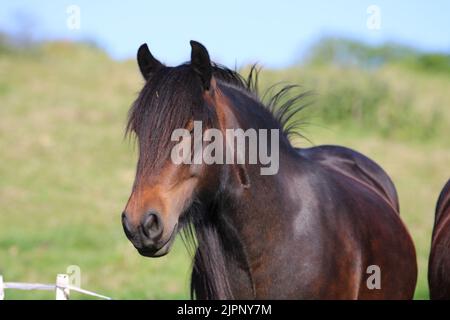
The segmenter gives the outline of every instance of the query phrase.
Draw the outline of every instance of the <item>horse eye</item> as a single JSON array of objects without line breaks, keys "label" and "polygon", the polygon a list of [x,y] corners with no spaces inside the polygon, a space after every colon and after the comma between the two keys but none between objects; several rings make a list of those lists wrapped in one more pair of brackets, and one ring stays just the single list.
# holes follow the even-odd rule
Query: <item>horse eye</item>
[{"label": "horse eye", "polygon": [[189,176],[190,178],[197,177],[199,175],[202,166],[198,164],[191,164],[189,170]]}]

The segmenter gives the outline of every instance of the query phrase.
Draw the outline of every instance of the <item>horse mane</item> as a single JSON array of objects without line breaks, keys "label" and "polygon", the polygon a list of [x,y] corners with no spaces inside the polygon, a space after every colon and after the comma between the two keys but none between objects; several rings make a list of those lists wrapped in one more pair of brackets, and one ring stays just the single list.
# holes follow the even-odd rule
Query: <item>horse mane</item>
[{"label": "horse mane", "polygon": [[443,219],[445,219],[444,213],[448,213],[450,214],[450,179],[449,179],[443,188],[439,196],[438,200],[436,204],[435,215],[435,220],[434,227],[436,228]]},{"label": "horse mane", "polygon": [[[138,97],[129,110],[126,128],[126,136],[133,132],[137,135],[144,137],[143,141],[152,142],[170,143],[170,136],[174,129],[185,127],[186,123],[193,117],[208,124],[212,123],[212,112],[203,106],[201,87],[197,76],[188,63],[175,67],[164,67],[154,75],[151,80],[146,82]],[[259,76],[261,69],[255,64],[251,66],[247,78],[237,72],[219,64],[213,63],[212,67],[214,77],[221,82],[233,87],[248,95],[265,107],[281,129],[283,135],[289,139],[298,136],[305,138],[300,132],[305,123],[303,119],[297,115],[311,103],[299,103],[306,99],[312,92],[298,92],[299,85],[285,85],[278,83],[271,86],[260,96],[259,91]],[[148,163],[158,163],[157,159],[164,159],[167,155],[159,151],[170,149],[165,146],[158,145],[154,143],[148,143],[140,147],[148,151],[145,155]],[[187,107],[179,107],[183,104]],[[158,158],[149,159],[153,156]]]},{"label": "horse mane", "polygon": [[[233,202],[228,195],[224,192],[225,187],[223,184],[213,197],[214,199],[207,204],[203,203],[196,198],[191,206],[182,216],[180,221],[182,229],[181,236],[186,248],[193,258],[192,270],[190,288],[191,299],[212,300],[223,300],[234,299],[229,280],[227,276],[228,272],[226,263],[235,259],[242,261],[247,262],[243,246],[233,226],[227,221],[227,217],[219,214],[229,209]],[[250,270],[246,269],[249,279],[251,280]]]},{"label": "horse mane", "polygon": [[299,91],[300,86],[289,84],[277,83],[271,86],[261,94],[259,88],[259,75],[262,69],[256,64],[251,65],[247,77],[242,76],[241,74],[224,66],[217,64],[213,64],[213,75],[218,79],[243,91],[262,104],[269,112],[282,130],[283,135],[290,140],[296,136],[307,139],[301,132],[301,128],[307,123],[299,115],[301,111],[311,104],[307,99],[312,93],[309,91]]}]

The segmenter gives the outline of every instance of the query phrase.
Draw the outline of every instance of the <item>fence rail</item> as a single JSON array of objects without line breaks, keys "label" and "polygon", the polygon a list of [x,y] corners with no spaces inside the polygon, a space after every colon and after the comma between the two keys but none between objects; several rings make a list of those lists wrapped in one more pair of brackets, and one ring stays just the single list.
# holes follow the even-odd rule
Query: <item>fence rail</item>
[{"label": "fence rail", "polygon": [[4,300],[5,296],[5,289],[26,290],[38,290],[55,291],[56,300],[68,300],[70,295],[70,291],[78,292],[86,295],[93,296],[98,298],[107,300],[111,300],[111,298],[103,295],[74,286],[69,284],[69,276],[66,274],[58,274],[56,279],[56,283],[54,284],[29,283],[15,282],[4,282],[1,274],[0,277],[0,300]]}]

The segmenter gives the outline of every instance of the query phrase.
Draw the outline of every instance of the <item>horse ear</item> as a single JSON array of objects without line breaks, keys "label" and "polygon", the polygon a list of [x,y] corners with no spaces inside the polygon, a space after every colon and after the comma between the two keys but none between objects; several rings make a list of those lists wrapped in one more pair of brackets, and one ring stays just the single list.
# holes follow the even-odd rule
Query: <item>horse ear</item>
[{"label": "horse ear", "polygon": [[149,49],[146,43],[143,43],[139,48],[137,54],[137,59],[138,63],[141,73],[145,79],[146,80],[148,80],[153,73],[154,73],[163,66],[158,60],[154,58]]},{"label": "horse ear", "polygon": [[202,82],[203,88],[205,90],[209,90],[212,74],[212,68],[210,58],[207,49],[203,45],[198,42],[191,40],[190,43],[192,49],[191,52],[191,65],[194,70],[199,76]]}]

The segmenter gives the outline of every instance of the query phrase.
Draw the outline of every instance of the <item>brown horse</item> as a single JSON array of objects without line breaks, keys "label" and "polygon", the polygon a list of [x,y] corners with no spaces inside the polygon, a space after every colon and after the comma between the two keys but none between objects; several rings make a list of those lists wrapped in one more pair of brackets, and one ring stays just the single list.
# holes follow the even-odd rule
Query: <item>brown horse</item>
[{"label": "brown horse", "polygon": [[450,179],[449,179],[441,192],[436,206],[435,221],[433,231],[431,248],[428,273],[428,279],[431,299],[450,299]]},{"label": "brown horse", "polygon": [[[195,244],[191,289],[192,296],[201,299],[275,298],[280,299],[408,299],[413,297],[417,274],[416,256],[413,242],[398,213],[398,202],[395,188],[388,176],[376,163],[356,151],[338,146],[322,146],[305,149],[294,148],[287,137],[296,130],[297,112],[303,108],[296,103],[302,95],[282,100],[290,87],[284,88],[264,105],[255,92],[255,71],[245,80],[235,72],[212,63],[205,47],[192,40],[191,62],[175,67],[166,67],[154,58],[145,44],[138,49],[138,64],[146,83],[130,111],[127,131],[136,133],[139,147],[139,158],[132,192],[122,216],[124,232],[141,255],[152,257],[162,256],[168,252],[178,231],[183,230],[189,244]],[[214,129],[224,134],[229,129],[253,130],[270,133],[269,137],[257,137],[257,146],[264,147],[273,155],[278,150],[278,172],[263,176],[261,169],[268,164],[260,159],[255,164],[247,160],[252,152],[245,150],[245,163],[174,163],[171,153],[178,144],[171,139],[175,130],[185,127],[187,134],[179,143],[195,140],[192,124],[201,121],[203,130]],[[237,149],[233,139],[217,138],[220,143]],[[276,140],[275,132],[282,132]]]}]

